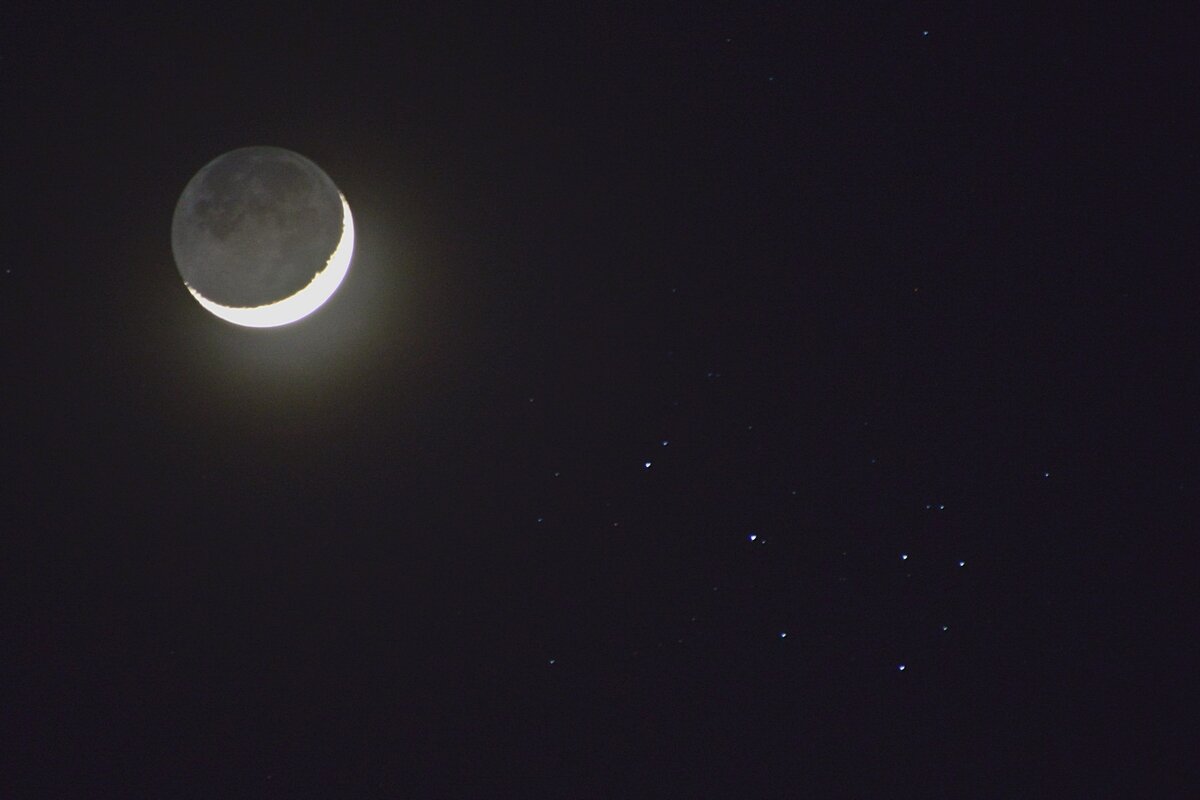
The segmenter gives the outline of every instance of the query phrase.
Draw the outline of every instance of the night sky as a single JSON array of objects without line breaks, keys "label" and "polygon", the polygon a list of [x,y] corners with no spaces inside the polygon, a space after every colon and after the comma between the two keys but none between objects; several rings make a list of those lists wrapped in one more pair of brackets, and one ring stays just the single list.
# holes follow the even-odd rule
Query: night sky
[{"label": "night sky", "polygon": [[[1181,20],[1028,14],[973,4],[894,4],[885,10],[805,3],[480,9],[339,4],[286,11],[107,7],[7,14],[0,37],[0,134],[6,202],[0,294],[1,798],[1068,797],[1087,781],[1175,779],[1188,736],[1145,760],[1130,743],[1169,730],[1179,694],[1142,644],[1194,646],[1196,617],[1164,610],[1197,520],[1194,199],[1198,148],[1186,129],[1199,75]],[[320,164],[348,199],[358,229],[352,267],[342,288],[310,318],[274,330],[239,329],[205,312],[188,294],[171,258],[171,214],[187,180],[217,155],[248,144],[287,147]]]}]

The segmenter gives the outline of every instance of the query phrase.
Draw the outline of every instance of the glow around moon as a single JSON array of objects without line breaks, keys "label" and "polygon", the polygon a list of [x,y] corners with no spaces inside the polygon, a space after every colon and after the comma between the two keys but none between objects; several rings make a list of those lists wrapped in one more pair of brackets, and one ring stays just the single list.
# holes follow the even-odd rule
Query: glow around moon
[{"label": "glow around moon", "polygon": [[349,270],[354,244],[354,226],[350,208],[344,197],[339,194],[343,209],[342,232],[337,246],[323,269],[317,273],[309,284],[291,296],[273,303],[255,307],[231,307],[212,302],[188,285],[189,292],[209,312],[229,322],[246,327],[264,328],[282,326],[299,320],[309,315],[327,301],[339,287]]}]

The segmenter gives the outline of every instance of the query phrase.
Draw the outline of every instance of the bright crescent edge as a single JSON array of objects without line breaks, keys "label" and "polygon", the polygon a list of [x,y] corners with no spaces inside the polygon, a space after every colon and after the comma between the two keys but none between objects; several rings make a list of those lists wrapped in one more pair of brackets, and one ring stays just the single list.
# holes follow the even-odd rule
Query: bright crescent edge
[{"label": "bright crescent edge", "polygon": [[339,193],[343,209],[343,230],[338,244],[323,270],[316,274],[309,284],[294,294],[280,301],[258,307],[229,307],[218,304],[204,297],[185,282],[189,292],[209,312],[229,322],[246,327],[263,328],[282,326],[299,320],[309,315],[325,303],[339,287],[349,270],[354,243],[354,226],[350,208],[344,196]]}]

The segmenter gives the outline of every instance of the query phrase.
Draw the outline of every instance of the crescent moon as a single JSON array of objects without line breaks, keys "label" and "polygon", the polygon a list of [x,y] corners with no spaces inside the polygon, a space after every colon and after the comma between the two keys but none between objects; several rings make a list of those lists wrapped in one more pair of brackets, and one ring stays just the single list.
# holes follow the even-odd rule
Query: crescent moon
[{"label": "crescent moon", "polygon": [[275,327],[292,323],[314,312],[336,292],[349,270],[355,238],[353,218],[347,201],[324,170],[297,152],[273,146],[252,146],[235,149],[213,159],[191,178],[177,202],[171,225],[171,243],[176,265],[188,291],[206,311],[232,324],[255,328]]},{"label": "crescent moon", "polygon": [[275,327],[288,324],[306,317],[325,303],[336,291],[348,273],[354,244],[354,225],[350,208],[344,196],[339,193],[343,211],[342,232],[338,243],[323,269],[315,275],[308,285],[283,300],[256,307],[230,307],[213,302],[187,284],[188,291],[209,312],[229,322],[246,327],[262,328]]}]

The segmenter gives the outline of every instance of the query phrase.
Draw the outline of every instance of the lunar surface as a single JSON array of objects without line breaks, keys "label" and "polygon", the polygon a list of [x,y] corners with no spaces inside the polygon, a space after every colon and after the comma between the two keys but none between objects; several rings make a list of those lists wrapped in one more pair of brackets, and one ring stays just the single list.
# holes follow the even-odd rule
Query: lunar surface
[{"label": "lunar surface", "polygon": [[230,322],[251,327],[272,327],[299,320],[319,307],[338,289],[349,268],[355,235],[350,208],[330,178],[319,167],[297,153],[276,147],[249,147],[227,152],[203,167],[188,183],[176,206],[172,224],[172,247],[176,263],[187,289],[206,310]]}]

